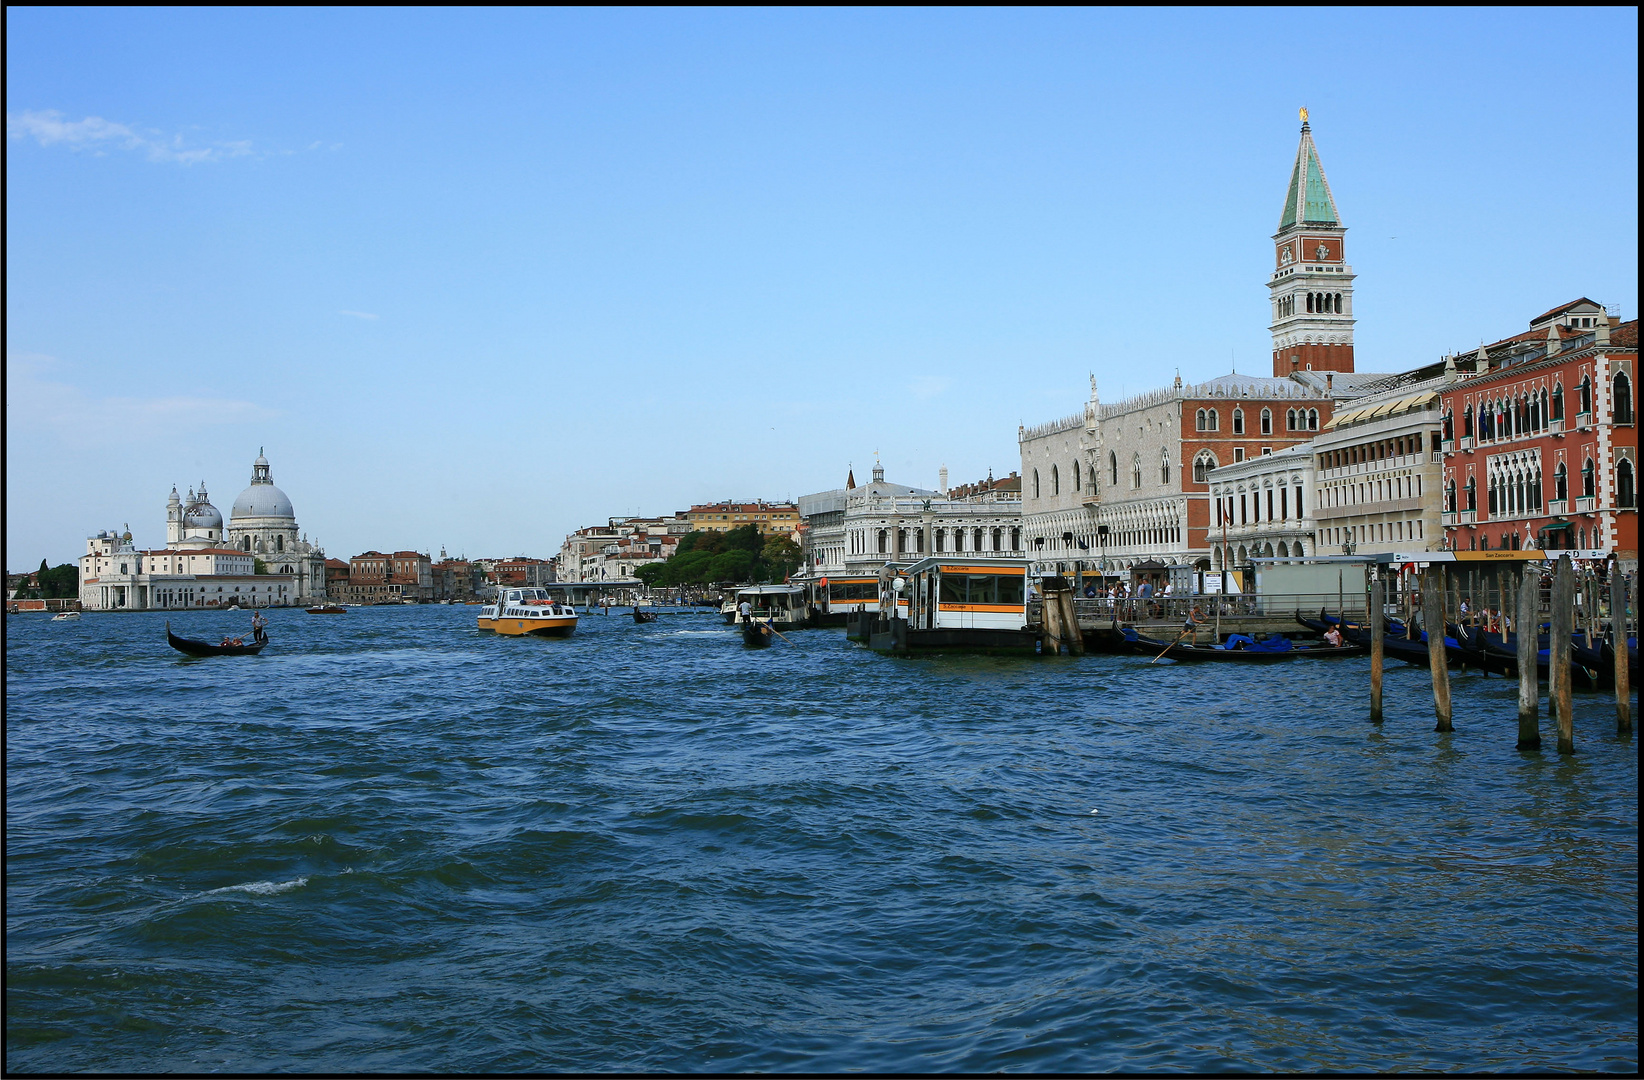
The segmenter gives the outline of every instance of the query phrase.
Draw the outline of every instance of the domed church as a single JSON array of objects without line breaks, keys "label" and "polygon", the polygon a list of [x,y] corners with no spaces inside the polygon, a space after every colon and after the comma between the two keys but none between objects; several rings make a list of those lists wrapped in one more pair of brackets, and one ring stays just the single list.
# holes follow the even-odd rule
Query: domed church
[{"label": "domed church", "polygon": [[[273,483],[269,463],[261,451],[254,463],[250,484],[232,503],[225,538],[227,547],[251,553],[264,563],[269,573],[291,575],[296,584],[295,595],[305,602],[325,597],[324,551],[300,535],[291,500]],[[186,527],[190,511],[184,511],[183,518]],[[220,529],[221,516],[215,517]]]}]

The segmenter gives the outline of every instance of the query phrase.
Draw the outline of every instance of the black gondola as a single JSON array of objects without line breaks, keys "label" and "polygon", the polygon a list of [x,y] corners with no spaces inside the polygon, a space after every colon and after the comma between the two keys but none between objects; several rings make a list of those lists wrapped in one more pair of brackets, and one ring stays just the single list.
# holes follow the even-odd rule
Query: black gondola
[{"label": "black gondola", "polygon": [[750,620],[741,624],[742,637],[745,646],[759,648],[769,647],[774,635],[770,626],[757,620]]},{"label": "black gondola", "polygon": [[654,622],[658,619],[658,612],[646,612],[642,611],[636,606],[633,610],[633,619],[636,624],[644,624]]},{"label": "black gondola", "polygon": [[166,625],[168,644],[177,651],[196,657],[227,655],[257,655],[267,644],[266,635],[263,641],[240,645],[214,645],[207,642],[179,637],[171,632],[168,620]]}]

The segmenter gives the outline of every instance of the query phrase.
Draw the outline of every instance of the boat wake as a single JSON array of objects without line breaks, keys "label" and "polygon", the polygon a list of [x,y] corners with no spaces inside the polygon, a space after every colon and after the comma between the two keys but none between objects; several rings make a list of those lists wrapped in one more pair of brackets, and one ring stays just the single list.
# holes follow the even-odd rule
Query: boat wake
[{"label": "boat wake", "polygon": [[240,884],[209,890],[201,895],[210,895],[234,892],[242,892],[253,895],[274,895],[290,891],[306,885],[309,880],[306,876],[283,882],[274,882],[262,881]]}]

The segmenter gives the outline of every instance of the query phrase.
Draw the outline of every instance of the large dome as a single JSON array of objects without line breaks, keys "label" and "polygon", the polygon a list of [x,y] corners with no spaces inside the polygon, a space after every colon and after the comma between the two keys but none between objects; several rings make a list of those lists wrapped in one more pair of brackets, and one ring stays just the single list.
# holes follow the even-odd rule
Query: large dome
[{"label": "large dome", "polygon": [[266,517],[295,519],[294,510],[291,502],[282,490],[271,483],[252,483],[238,496],[232,506],[231,519]]}]

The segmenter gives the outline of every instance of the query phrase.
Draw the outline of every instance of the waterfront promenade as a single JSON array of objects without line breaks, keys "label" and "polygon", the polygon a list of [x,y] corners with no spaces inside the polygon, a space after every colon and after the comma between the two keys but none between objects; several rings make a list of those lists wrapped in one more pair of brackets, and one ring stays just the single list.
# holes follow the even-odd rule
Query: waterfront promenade
[{"label": "waterfront promenade", "polygon": [[[655,625],[593,614],[569,640],[502,639],[475,631],[473,608],[354,609],[343,619],[270,611],[270,648],[259,659],[191,661],[165,648],[160,613],[52,624],[44,615],[8,617],[8,1066],[12,1071],[997,1070],[1637,1070],[1637,776],[1635,743],[1616,734],[1612,699],[1577,693],[1575,756],[1514,751],[1515,682],[1455,676],[1455,732],[1434,733],[1429,672],[1389,663],[1384,724],[1367,723],[1366,661],[1294,662],[1278,672],[1180,667],[1128,656],[887,658],[819,629],[753,652],[711,612],[669,612]],[[248,615],[183,612],[179,632],[200,636],[244,625]]]}]

